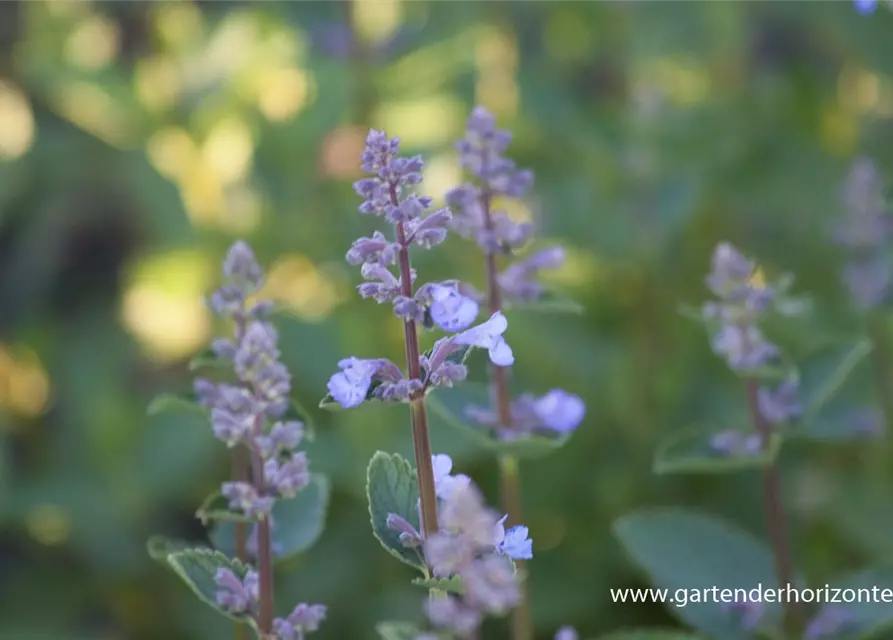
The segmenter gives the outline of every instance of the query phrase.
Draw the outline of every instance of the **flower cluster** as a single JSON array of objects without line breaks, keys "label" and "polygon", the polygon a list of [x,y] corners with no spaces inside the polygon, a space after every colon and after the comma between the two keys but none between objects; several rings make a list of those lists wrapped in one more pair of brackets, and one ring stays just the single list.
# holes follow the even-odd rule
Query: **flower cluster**
[{"label": "flower cluster", "polygon": [[[780,309],[784,312],[795,307],[782,297],[786,285],[774,287],[765,284],[755,262],[747,258],[729,243],[719,243],[712,257],[712,269],[706,279],[707,286],[717,299],[703,304],[702,316],[707,323],[717,327],[710,343],[714,352],[725,359],[730,368],[741,373],[753,373],[761,368],[777,363],[781,351],[763,335],[759,323],[770,309]],[[802,406],[798,398],[798,384],[796,378],[786,378],[775,389],[762,386],[757,391],[757,407],[763,421],[770,426],[782,425],[802,414]],[[713,435],[710,445],[714,450],[732,455],[757,455],[763,447],[760,436],[736,431],[725,431]]]},{"label": "flower cluster", "polygon": [[[495,197],[523,197],[532,184],[534,175],[530,171],[517,169],[515,163],[504,155],[512,139],[511,133],[497,128],[494,116],[482,107],[476,107],[468,119],[465,137],[456,144],[461,166],[474,177],[474,182],[465,183],[447,193],[447,201],[455,212],[450,226],[464,237],[474,239],[488,257],[487,263],[491,308],[500,309],[504,303],[530,303],[541,300],[545,288],[535,278],[541,270],[559,268],[565,263],[565,250],[559,246],[550,247],[512,263],[498,274],[493,261],[496,253],[509,254],[528,243],[534,233],[531,224],[512,222],[507,213],[493,208]],[[510,419],[499,415],[495,409],[473,406],[467,408],[466,415],[471,421],[491,431],[498,439],[511,440],[542,434],[572,432],[581,422],[586,411],[581,398],[558,389],[554,389],[539,398],[525,393],[510,403]]]},{"label": "flower cluster", "polygon": [[883,182],[875,166],[870,160],[862,158],[856,161],[845,183],[842,198],[847,214],[835,231],[835,240],[848,251],[850,259],[843,270],[843,280],[857,305],[863,309],[872,309],[889,301],[893,290],[893,264],[890,253],[893,242],[893,219],[883,198]]},{"label": "flower cluster", "polygon": [[[216,599],[219,606],[235,614],[257,615],[259,603],[259,578],[257,572],[249,569],[241,580],[231,569],[219,568],[215,575],[215,583],[218,589]],[[322,605],[308,605],[301,602],[286,618],[275,618],[273,622],[273,630],[276,640],[304,640],[306,634],[317,630],[326,616],[326,607]]]},{"label": "flower cluster", "polygon": [[408,249],[413,245],[430,248],[443,242],[453,218],[449,210],[440,209],[428,214],[432,201],[430,197],[409,193],[409,189],[421,182],[422,158],[398,156],[399,139],[387,137],[384,132],[373,130],[368,135],[361,159],[363,170],[374,175],[354,183],[355,190],[364,200],[359,209],[361,213],[381,217],[393,226],[393,239],[388,238],[380,231],[354,241],[345,258],[350,264],[359,265],[365,282],[357,287],[360,296],[391,304],[396,315],[407,324],[407,331],[415,331],[416,324],[454,334],[437,342],[429,354],[418,354],[419,377],[406,377],[400,367],[387,359],[362,359],[351,357],[339,362],[340,371],[331,377],[327,387],[333,400],[345,408],[352,408],[371,398],[389,401],[406,401],[432,387],[450,386],[466,378],[467,370],[463,363],[452,361],[449,357],[466,346],[487,349],[493,362],[503,367],[513,361],[512,352],[503,338],[507,324],[502,314],[494,314],[485,322],[469,329],[479,315],[480,307],[475,295],[469,288],[454,280],[423,284],[415,289],[416,272],[409,267]]},{"label": "flower cluster", "polygon": [[465,637],[473,633],[487,614],[502,614],[518,604],[520,596],[518,577],[511,561],[532,559],[532,542],[528,537],[528,528],[521,525],[505,529],[505,519],[487,507],[479,490],[466,475],[451,475],[452,461],[447,455],[434,455],[432,461],[434,467],[440,530],[430,538],[395,513],[388,516],[388,527],[400,533],[400,540],[408,547],[421,547],[435,577],[442,578],[460,577],[463,595],[429,600],[427,612],[430,622],[437,629]]},{"label": "flower cluster", "polygon": [[[199,403],[208,408],[214,435],[229,447],[245,447],[250,452],[254,474],[254,483],[240,480],[222,483],[221,494],[228,500],[230,509],[257,521],[266,520],[272,529],[272,510],[277,499],[293,497],[310,482],[306,453],[297,450],[303,436],[303,423],[287,418],[291,380],[288,370],[279,360],[278,333],[266,319],[270,307],[268,303],[248,303],[262,285],[263,275],[251,249],[243,242],[238,242],[229,249],[223,265],[224,285],[210,297],[209,304],[216,314],[233,322],[233,338],[214,340],[213,349],[218,358],[227,363],[234,373],[235,383],[215,382],[200,378],[195,381],[194,390]],[[233,612],[249,612],[255,615],[258,596],[258,574],[249,570],[241,580],[229,569],[220,569],[216,576],[218,604]],[[287,619],[277,619],[274,630],[278,640],[296,640],[317,628],[325,613],[325,607],[300,604]],[[245,547],[253,555],[257,555],[259,529],[256,522]]]}]

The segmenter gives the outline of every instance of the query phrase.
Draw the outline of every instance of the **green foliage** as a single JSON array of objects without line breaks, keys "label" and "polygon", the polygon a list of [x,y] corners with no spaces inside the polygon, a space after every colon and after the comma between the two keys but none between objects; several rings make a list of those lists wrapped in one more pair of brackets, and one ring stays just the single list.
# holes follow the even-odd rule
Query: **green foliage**
[{"label": "green foliage", "polygon": [[207,549],[187,549],[170,554],[167,560],[175,572],[200,599],[221,614],[238,622],[247,623],[253,626],[253,619],[247,614],[234,614],[218,606],[216,599],[217,587],[215,581],[215,575],[218,569],[223,568],[229,569],[242,580],[247,570],[247,566],[235,560],[230,559],[220,552]]},{"label": "green foliage", "polygon": [[[828,636],[829,640],[849,640],[857,638],[864,640],[888,637],[893,625],[893,609],[890,605],[893,588],[893,569],[889,565],[864,570],[834,579],[829,585],[834,588],[843,590],[836,595],[843,599],[844,590],[853,589],[856,602],[831,605],[841,608],[847,616],[847,622],[839,632]],[[885,601],[882,593],[886,590],[888,593]]]},{"label": "green foliage", "polygon": [[184,540],[169,538],[159,535],[150,537],[147,543],[147,551],[152,558],[161,562],[167,565],[168,557],[174,553],[190,549],[195,547],[195,545]]},{"label": "green foliage", "polygon": [[717,431],[692,430],[682,432],[667,440],[658,449],[654,457],[653,470],[658,475],[673,474],[704,474],[727,473],[748,469],[766,467],[775,461],[781,446],[782,438],[774,433],[766,449],[754,455],[746,454],[731,454],[711,448],[710,439]]},{"label": "green foliage", "polygon": [[[310,548],[318,539],[324,528],[327,509],[330,497],[329,481],[322,475],[314,474],[309,485],[297,494],[295,498],[277,500],[273,508],[272,515],[274,524],[273,543],[279,549],[276,555],[276,561],[283,561]],[[230,556],[235,556],[235,531],[236,527],[234,522],[218,522],[210,532],[210,538],[215,547]]]},{"label": "green foliage", "polygon": [[581,314],[585,311],[583,306],[572,299],[559,292],[552,290],[548,290],[543,292],[537,300],[529,302],[505,302],[504,307],[505,312],[518,311],[544,313],[558,313]]},{"label": "green foliage", "polygon": [[819,418],[821,412],[839,393],[857,366],[862,363],[872,350],[871,342],[864,339],[858,341],[828,346],[815,353],[801,365],[800,386],[800,393],[804,400],[804,411],[802,420],[808,433],[810,423]]},{"label": "green foliage", "polygon": [[420,632],[418,626],[405,622],[383,622],[376,625],[376,630],[382,640],[413,640]]},{"label": "green foliage", "polygon": [[601,636],[599,640],[698,640],[699,636],[681,631],[669,629],[629,629],[611,633],[605,636]]},{"label": "green foliage", "polygon": [[[693,592],[713,588],[750,590],[759,587],[769,589],[777,587],[771,552],[762,542],[722,521],[700,514],[679,509],[655,509],[632,513],[617,520],[614,525],[615,534],[632,559],[645,571],[656,588],[667,589],[670,598],[676,589],[685,589],[690,598]],[[700,602],[667,602],[667,608],[693,627],[711,637],[729,640],[750,638],[732,614],[715,598],[709,596]],[[767,615],[774,617],[778,615],[778,607],[767,603]]]},{"label": "green foliage", "polygon": [[516,440],[500,440],[495,438],[482,428],[469,423],[465,416],[466,407],[472,404],[479,406],[489,406],[488,395],[485,386],[472,383],[465,383],[459,386],[447,389],[440,389],[427,400],[428,407],[448,424],[464,434],[482,450],[501,456],[511,457],[519,459],[544,457],[560,448],[570,439],[571,435],[560,435],[552,437],[541,435],[536,435]]},{"label": "green foliage", "polygon": [[387,516],[392,513],[401,516],[418,529],[419,525],[418,503],[419,497],[417,473],[410,463],[398,454],[389,454],[378,450],[370,461],[367,470],[367,494],[373,534],[387,551],[405,563],[422,571],[426,570],[424,561],[419,550],[405,547],[399,540],[399,534],[387,527]]},{"label": "green foliage", "polygon": [[147,409],[147,415],[155,415],[168,412],[182,412],[207,414],[207,409],[199,404],[197,402],[194,394],[190,392],[178,395],[168,393],[160,394],[152,400]]},{"label": "green foliage", "polygon": [[423,588],[427,590],[434,590],[459,594],[462,594],[462,584],[460,576],[455,576],[448,578],[413,578],[412,584]]}]

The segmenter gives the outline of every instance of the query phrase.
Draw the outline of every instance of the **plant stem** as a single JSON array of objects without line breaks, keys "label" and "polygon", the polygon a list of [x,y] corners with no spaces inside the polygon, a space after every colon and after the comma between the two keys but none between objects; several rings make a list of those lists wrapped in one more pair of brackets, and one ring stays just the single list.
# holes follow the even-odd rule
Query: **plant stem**
[{"label": "plant stem", "polygon": [[[259,520],[257,542],[257,563],[259,586],[259,611],[257,619],[258,627],[263,634],[271,634],[274,610],[273,573],[272,569],[270,520],[267,516]],[[264,469],[264,461],[258,451],[251,451],[251,464],[253,475],[253,482],[258,492],[262,492],[265,486]],[[264,418],[261,414],[256,421],[256,428],[259,432],[262,427]]]},{"label": "plant stem", "polygon": [[874,367],[876,391],[878,396],[888,432],[893,432],[893,363],[890,358],[891,354],[891,343],[886,325],[883,316],[876,314],[868,319],[869,334],[873,343],[872,358]]},{"label": "plant stem", "polygon": [[[499,458],[501,502],[510,524],[519,522],[522,517],[521,494],[517,459],[509,455]],[[501,429],[510,429],[512,425],[511,406],[511,396],[508,376],[509,368],[494,365],[490,367],[491,391]],[[526,580],[520,583],[521,598],[519,604],[512,612],[512,640],[533,640],[533,625]],[[498,278],[496,255],[492,250],[486,250],[486,269],[488,309],[490,315],[502,310],[502,298]],[[481,195],[481,205],[485,229],[492,234],[493,226],[491,214],[491,192],[485,187]],[[523,562],[517,561],[519,571],[523,570]]]},{"label": "plant stem", "polygon": [[[426,538],[439,530],[432,459],[424,390],[411,398],[411,420],[414,451],[417,472],[422,515],[422,525]],[[404,322],[405,347],[407,366],[407,374],[410,379],[421,380],[420,354],[415,320],[409,319]],[[402,295],[408,298],[413,298],[413,288],[409,255],[403,222],[396,224],[397,241],[400,245],[399,261]],[[396,184],[391,184],[389,189],[392,204],[397,207],[399,203]]]},{"label": "plant stem", "polygon": [[[795,588],[794,566],[788,539],[788,525],[782,502],[781,485],[777,465],[774,461],[764,469],[763,495],[764,517],[770,540],[779,588]],[[764,451],[770,446],[773,430],[760,411],[759,407],[757,382],[753,379],[748,379],[746,384],[747,390],[749,412],[754,426],[761,440],[761,446]],[[784,625],[787,632],[791,637],[796,637],[802,621],[799,603],[788,598],[782,605],[784,614]]]},{"label": "plant stem", "polygon": [[[248,450],[245,447],[239,446],[232,450],[232,480],[238,482],[247,482],[249,479],[249,467],[250,463]],[[247,527],[245,523],[238,521],[235,525],[235,543],[236,559],[243,563],[247,562]],[[235,624],[235,640],[246,640],[246,630],[243,624]]]}]

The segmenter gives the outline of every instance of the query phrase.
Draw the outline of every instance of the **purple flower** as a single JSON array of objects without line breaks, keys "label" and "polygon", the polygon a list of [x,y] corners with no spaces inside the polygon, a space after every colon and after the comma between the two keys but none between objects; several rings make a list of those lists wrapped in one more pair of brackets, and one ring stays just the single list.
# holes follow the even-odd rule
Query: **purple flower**
[{"label": "purple flower", "polygon": [[727,610],[737,617],[740,628],[746,631],[754,631],[758,629],[766,613],[765,606],[760,601],[752,601],[747,599],[741,602],[736,601],[726,605]]},{"label": "purple flower", "polygon": [[514,263],[498,276],[498,282],[503,292],[508,298],[520,301],[535,301],[542,295],[543,289],[541,284],[532,280],[540,270],[547,268],[553,269],[561,267],[565,263],[566,256],[563,247],[555,246],[536,253],[524,260]]},{"label": "purple flower", "polygon": [[448,500],[452,493],[459,487],[464,487],[470,483],[470,478],[465,474],[451,475],[453,463],[451,457],[445,454],[436,454],[432,456],[432,463],[434,475],[435,489],[437,498],[443,500]]},{"label": "purple flower", "polygon": [[358,406],[364,402],[372,382],[372,378],[376,370],[375,361],[371,360],[362,360],[352,357],[339,361],[338,366],[343,370],[333,375],[328,382],[328,390],[334,400],[344,408],[352,408]]},{"label": "purple flower", "polygon": [[269,458],[283,451],[289,451],[297,448],[303,438],[303,423],[296,421],[276,422],[267,434],[257,436],[254,441],[263,458]]},{"label": "purple flower", "polygon": [[852,615],[841,606],[826,605],[819,612],[808,624],[804,634],[804,640],[819,640],[837,635],[853,623]]},{"label": "purple flower", "polygon": [[[497,548],[499,552],[515,560],[525,560],[532,559],[533,555],[532,550],[532,540],[528,538],[529,531],[527,526],[518,525],[510,528],[501,536],[497,536]],[[500,529],[502,529],[502,525],[500,521]]]},{"label": "purple flower", "polygon": [[301,490],[306,487],[310,479],[307,460],[304,452],[292,453],[291,458],[281,461],[274,458],[267,459],[264,464],[264,475],[269,491],[281,498],[292,498]]},{"label": "purple flower", "polygon": [[514,361],[512,350],[505,341],[502,335],[507,328],[507,321],[501,312],[496,312],[485,322],[452,337],[455,344],[474,346],[480,348],[487,349],[492,363],[498,366],[505,367],[512,365]]},{"label": "purple flower", "polygon": [[710,440],[710,446],[714,451],[728,455],[743,456],[751,456],[758,455],[762,450],[762,443],[761,438],[757,433],[747,434],[733,430],[727,430],[713,435]]},{"label": "purple flower", "polygon": [[560,389],[553,389],[535,402],[533,406],[533,411],[545,427],[560,433],[564,433],[575,430],[579,425],[585,414],[585,405],[581,398],[575,395],[567,393]]},{"label": "purple flower", "polygon": [[501,614],[517,605],[520,600],[520,590],[512,564],[507,557],[498,555],[490,555],[478,559],[469,565],[462,574],[462,581],[465,599],[470,605],[490,613]]},{"label": "purple flower", "polygon": [[221,494],[229,500],[229,508],[235,511],[240,511],[247,517],[265,516],[271,512],[274,502],[272,497],[261,495],[253,485],[245,482],[226,482],[221,485]]},{"label": "purple flower", "polygon": [[245,241],[237,241],[228,251],[223,263],[223,275],[226,280],[245,286],[250,291],[256,291],[263,283],[263,274],[252,250]]},{"label": "purple flower", "polygon": [[864,15],[868,15],[873,14],[877,6],[877,0],[854,0],[853,4],[858,13]]},{"label": "purple flower", "polygon": [[752,370],[768,365],[779,356],[778,348],[766,340],[760,330],[754,325],[741,325],[724,325],[713,338],[711,346],[716,354],[725,358],[732,369],[741,370]]},{"label": "purple flower", "polygon": [[454,596],[443,598],[429,598],[426,603],[426,613],[433,626],[462,635],[470,634],[480,625],[482,618],[480,611],[463,603],[460,599]]},{"label": "purple flower", "polygon": [[377,263],[386,266],[396,263],[399,252],[399,245],[388,241],[381,232],[375,231],[371,238],[361,238],[355,241],[346,255],[347,262],[353,265],[360,265],[366,263]]},{"label": "purple flower", "polygon": [[553,640],[579,640],[579,636],[574,628],[569,626],[564,626],[557,631],[555,635]]},{"label": "purple flower", "polygon": [[431,292],[433,301],[430,307],[431,318],[436,325],[445,331],[452,332],[460,331],[471,325],[477,318],[479,311],[478,303],[474,300],[464,296],[453,288],[442,286],[434,286]]},{"label": "purple flower", "polygon": [[763,387],[758,390],[758,404],[760,412],[770,424],[779,424],[784,423],[802,414],[802,406],[798,400],[798,385],[796,380],[791,379],[784,382],[774,391]]},{"label": "purple flower", "polygon": [[256,572],[249,570],[241,581],[232,570],[222,567],[217,569],[215,576],[215,582],[218,588],[216,598],[218,605],[232,613],[244,613],[252,610],[259,599],[259,590],[258,577]]},{"label": "purple flower", "polygon": [[326,617],[327,609],[324,605],[310,605],[300,602],[286,619],[276,618],[273,622],[273,627],[277,640],[304,640],[306,633],[317,631]]},{"label": "purple flower", "polygon": [[400,542],[407,547],[414,548],[422,545],[422,537],[420,532],[410,523],[403,517],[393,513],[389,513],[386,520],[386,526],[391,530],[399,533]]}]

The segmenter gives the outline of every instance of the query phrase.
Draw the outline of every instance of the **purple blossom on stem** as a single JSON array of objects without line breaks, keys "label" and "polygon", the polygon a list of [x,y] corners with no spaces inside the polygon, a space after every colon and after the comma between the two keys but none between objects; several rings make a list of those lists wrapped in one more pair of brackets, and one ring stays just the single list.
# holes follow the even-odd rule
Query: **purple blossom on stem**
[{"label": "purple blossom on stem", "polygon": [[714,451],[728,455],[739,456],[754,456],[760,454],[762,450],[762,443],[759,434],[755,433],[744,433],[734,430],[727,430],[714,434],[710,439],[710,446]]},{"label": "purple blossom on stem", "polygon": [[870,310],[888,302],[893,294],[893,258],[890,253],[893,240],[893,217],[884,198],[884,185],[883,180],[874,163],[866,158],[860,158],[855,161],[845,182],[842,192],[842,200],[846,215],[838,224],[834,232],[835,241],[848,252],[848,261],[843,270],[842,279],[860,310]]},{"label": "purple blossom on stem", "polygon": [[213,352],[231,365],[234,383],[215,383],[202,379],[195,380],[194,389],[199,403],[210,409],[211,426],[215,436],[234,449],[234,479],[221,485],[221,493],[228,501],[229,509],[253,520],[250,536],[246,536],[246,523],[236,522],[236,545],[240,556],[252,555],[257,560],[257,571],[250,570],[242,582],[229,570],[221,569],[215,577],[218,587],[217,602],[229,611],[250,613],[264,637],[276,635],[281,640],[303,638],[305,632],[315,630],[318,623],[313,616],[306,619],[292,616],[274,623],[273,608],[272,556],[277,550],[272,538],[273,523],[272,512],[277,499],[294,497],[310,480],[306,453],[296,451],[303,434],[303,424],[297,421],[282,421],[291,391],[291,375],[279,359],[278,334],[274,326],[264,320],[270,308],[270,303],[261,301],[249,306],[247,299],[259,290],[263,281],[262,272],[247,244],[238,241],[228,252],[223,265],[224,284],[210,297],[210,306],[218,314],[233,322],[233,337],[214,339]]},{"label": "purple blossom on stem", "polygon": [[785,423],[802,414],[803,409],[798,397],[798,384],[795,379],[785,380],[775,391],[761,386],[758,392],[758,398],[759,410],[767,422],[774,425]]},{"label": "purple blossom on stem", "polygon": [[810,620],[804,633],[804,640],[820,640],[831,637],[836,636],[853,623],[852,615],[841,606],[826,605],[821,609],[817,615]]},{"label": "purple blossom on stem", "polygon": [[740,602],[736,601],[726,605],[727,610],[736,618],[741,629],[750,632],[757,630],[765,616],[766,611],[765,606],[762,602],[746,599]]},{"label": "purple blossom on stem", "polygon": [[863,15],[868,15],[872,14],[876,10],[877,4],[877,0],[854,0],[853,4],[857,12]]},{"label": "purple blossom on stem", "polygon": [[273,622],[273,629],[276,634],[276,640],[303,640],[306,633],[317,631],[326,617],[327,609],[324,605],[310,605],[301,602],[286,618],[276,618]]},{"label": "purple blossom on stem", "polygon": [[580,397],[558,389],[553,389],[540,398],[529,394],[522,394],[510,405],[511,429],[501,429],[498,417],[491,409],[474,405],[466,407],[466,416],[472,421],[483,427],[493,430],[496,436],[502,439],[511,440],[536,434],[566,434],[575,430],[585,417],[585,405]]}]

